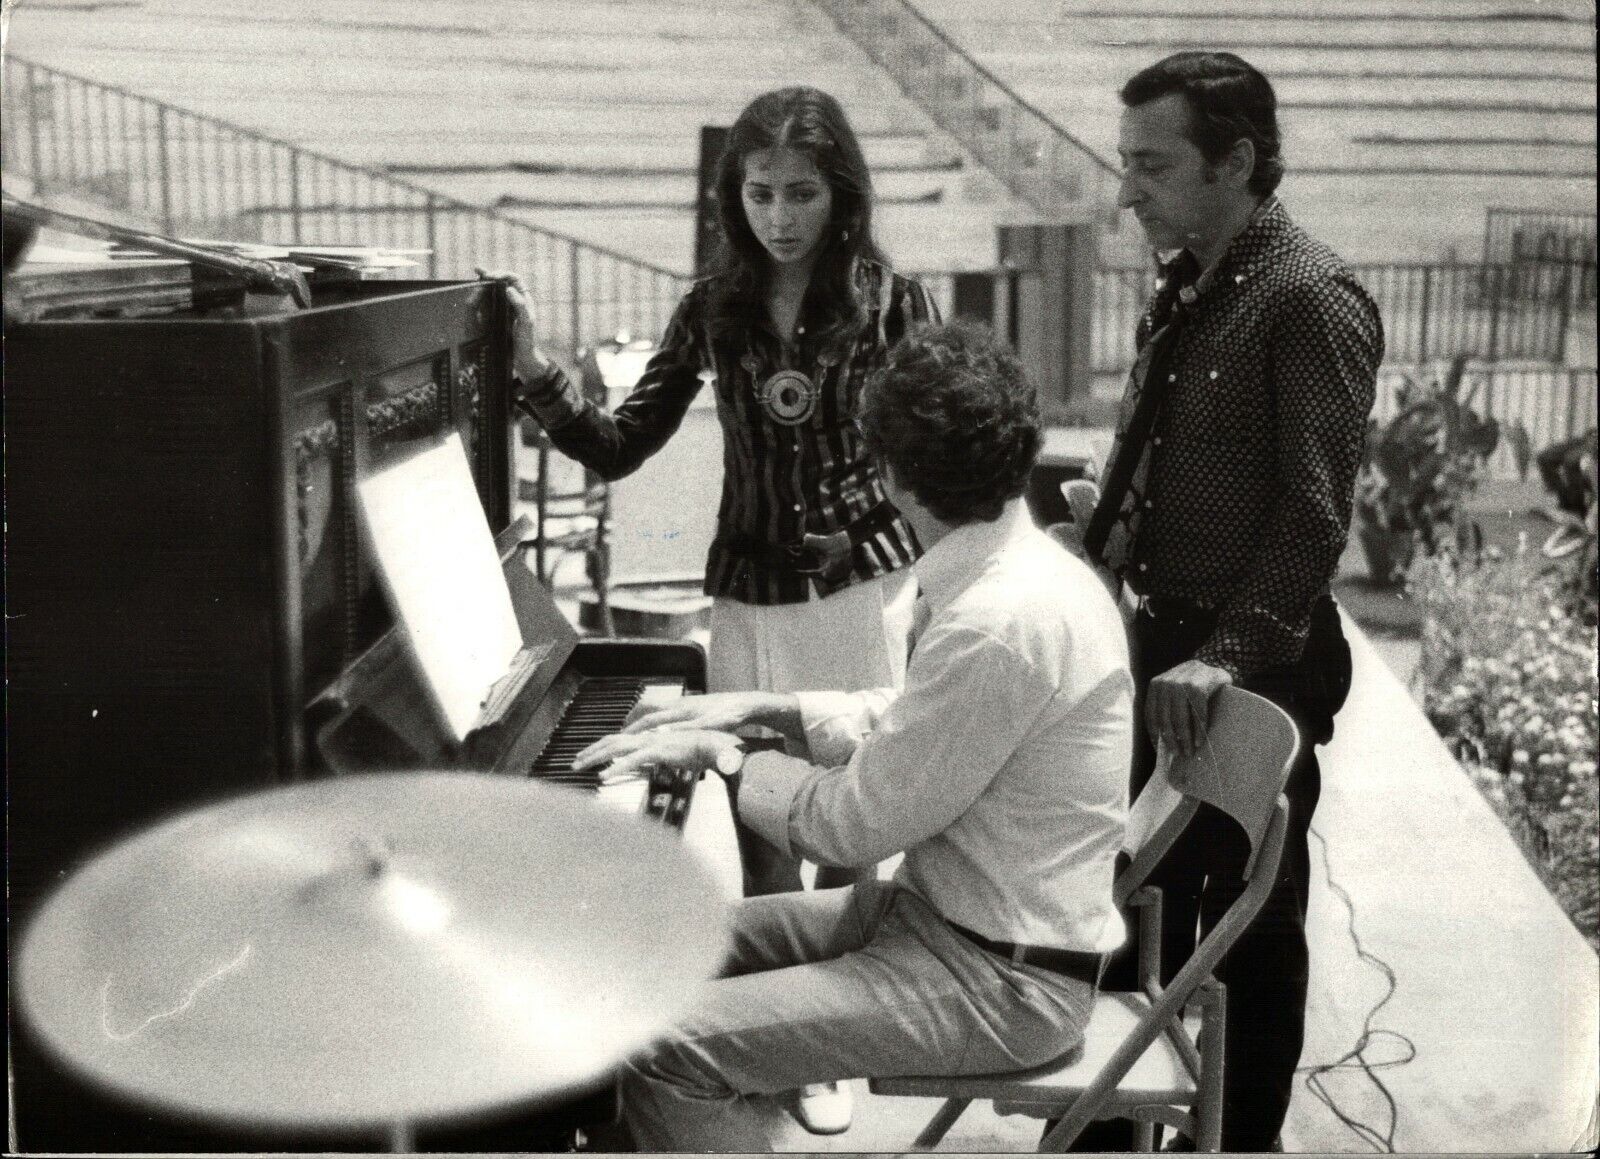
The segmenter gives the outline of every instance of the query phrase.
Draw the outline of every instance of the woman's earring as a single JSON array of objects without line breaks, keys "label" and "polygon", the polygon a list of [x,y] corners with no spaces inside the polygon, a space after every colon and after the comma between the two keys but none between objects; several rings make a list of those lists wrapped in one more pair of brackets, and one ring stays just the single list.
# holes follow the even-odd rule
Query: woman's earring
[{"label": "woman's earring", "polygon": [[850,232],[848,226],[841,231],[841,242],[849,242]]}]

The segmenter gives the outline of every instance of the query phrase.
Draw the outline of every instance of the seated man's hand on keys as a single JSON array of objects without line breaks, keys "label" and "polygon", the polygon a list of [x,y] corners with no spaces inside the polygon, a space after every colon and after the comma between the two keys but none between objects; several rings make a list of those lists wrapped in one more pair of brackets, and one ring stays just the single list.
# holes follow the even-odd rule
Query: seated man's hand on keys
[{"label": "seated man's hand on keys", "polygon": [[602,783],[612,783],[630,779],[648,777],[651,769],[658,766],[693,770],[696,774],[717,769],[717,754],[735,745],[738,738],[727,732],[698,728],[681,727],[640,732],[625,732],[606,737],[578,753],[573,762],[573,771],[594,771],[608,765],[601,774]]},{"label": "seated man's hand on keys", "polygon": [[684,697],[668,705],[647,710],[628,722],[623,731],[626,735],[655,731],[698,730],[708,729],[729,732],[753,725],[780,728],[774,722],[782,713],[787,701],[782,694],[758,692],[728,692]]}]

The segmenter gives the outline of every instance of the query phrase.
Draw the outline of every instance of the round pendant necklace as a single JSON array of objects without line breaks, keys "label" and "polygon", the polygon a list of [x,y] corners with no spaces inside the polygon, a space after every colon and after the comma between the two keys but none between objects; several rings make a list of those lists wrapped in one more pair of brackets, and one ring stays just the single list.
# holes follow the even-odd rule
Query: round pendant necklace
[{"label": "round pendant necklace", "polygon": [[816,411],[821,390],[805,373],[792,369],[779,369],[756,387],[756,395],[769,419],[781,425],[795,426],[808,422]]},{"label": "round pendant necklace", "polygon": [[757,378],[761,364],[753,349],[748,349],[741,363],[751,377],[753,392],[767,417],[775,423],[785,426],[799,426],[811,420],[817,413],[827,372],[838,360],[838,355],[826,350],[817,357],[817,380],[803,371],[786,366],[778,368],[763,380]]}]

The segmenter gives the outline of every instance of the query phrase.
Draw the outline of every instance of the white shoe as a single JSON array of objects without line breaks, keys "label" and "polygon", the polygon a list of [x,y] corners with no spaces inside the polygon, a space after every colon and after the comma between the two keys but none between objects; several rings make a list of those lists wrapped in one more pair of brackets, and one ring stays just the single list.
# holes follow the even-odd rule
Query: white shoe
[{"label": "white shoe", "polygon": [[796,1092],[793,1110],[794,1117],[808,1132],[818,1135],[835,1135],[847,1131],[852,1123],[852,1100],[850,1088],[841,1081],[809,1085]]}]

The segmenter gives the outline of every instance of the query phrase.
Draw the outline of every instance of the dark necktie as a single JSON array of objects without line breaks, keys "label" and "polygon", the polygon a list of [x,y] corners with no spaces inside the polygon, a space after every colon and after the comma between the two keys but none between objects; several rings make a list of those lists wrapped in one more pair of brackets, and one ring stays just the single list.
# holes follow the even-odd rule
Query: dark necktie
[{"label": "dark necktie", "polygon": [[[1152,433],[1168,390],[1168,368],[1181,327],[1189,311],[1181,299],[1185,286],[1175,293],[1165,320],[1140,349],[1130,375],[1129,404],[1125,406],[1097,504],[1083,538],[1086,554],[1122,579],[1135,540],[1148,482]],[[1174,278],[1192,270],[1175,268],[1168,275]]]}]

